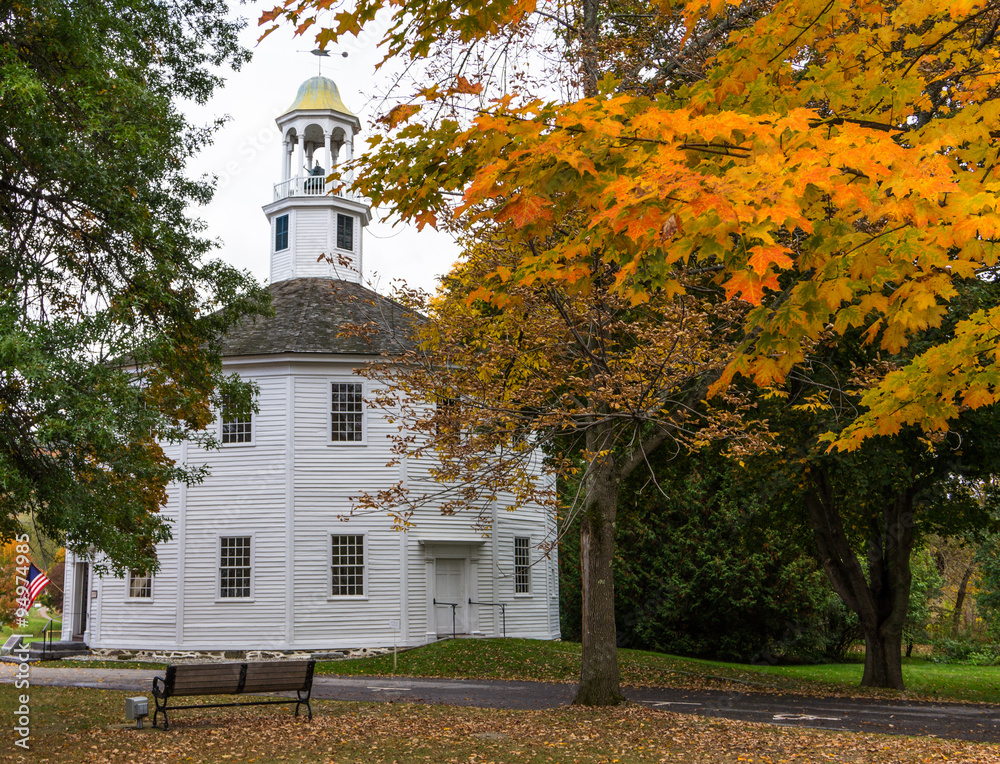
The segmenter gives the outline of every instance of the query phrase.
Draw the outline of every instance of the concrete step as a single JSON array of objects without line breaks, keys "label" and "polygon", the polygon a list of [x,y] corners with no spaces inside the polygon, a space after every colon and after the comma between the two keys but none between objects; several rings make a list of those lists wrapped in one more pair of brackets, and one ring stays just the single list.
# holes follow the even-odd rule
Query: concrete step
[{"label": "concrete step", "polygon": [[90,651],[87,645],[81,641],[64,641],[60,640],[43,645],[43,642],[33,642],[29,644],[29,660],[39,659],[43,657],[47,659],[58,659],[75,655],[88,654]]}]

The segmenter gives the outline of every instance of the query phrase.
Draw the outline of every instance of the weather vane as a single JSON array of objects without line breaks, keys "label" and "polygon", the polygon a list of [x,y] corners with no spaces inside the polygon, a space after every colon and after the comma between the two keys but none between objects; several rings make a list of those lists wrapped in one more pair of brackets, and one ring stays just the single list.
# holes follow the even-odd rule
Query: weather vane
[{"label": "weather vane", "polygon": [[[322,59],[331,56],[331,51],[317,47],[310,51],[300,50],[296,52],[306,52],[310,53],[318,58],[318,75],[322,76]],[[349,54],[345,51],[339,54],[342,58],[347,58]]]}]

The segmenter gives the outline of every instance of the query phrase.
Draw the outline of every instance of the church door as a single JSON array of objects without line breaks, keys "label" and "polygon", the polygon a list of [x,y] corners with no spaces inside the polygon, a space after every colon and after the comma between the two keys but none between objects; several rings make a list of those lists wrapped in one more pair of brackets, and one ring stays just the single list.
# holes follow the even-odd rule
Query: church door
[{"label": "church door", "polygon": [[466,559],[436,558],[435,563],[435,609],[436,630],[439,637],[453,634],[452,607],[440,603],[456,603],[454,628],[457,633],[467,633],[466,621],[467,603],[465,576]]}]

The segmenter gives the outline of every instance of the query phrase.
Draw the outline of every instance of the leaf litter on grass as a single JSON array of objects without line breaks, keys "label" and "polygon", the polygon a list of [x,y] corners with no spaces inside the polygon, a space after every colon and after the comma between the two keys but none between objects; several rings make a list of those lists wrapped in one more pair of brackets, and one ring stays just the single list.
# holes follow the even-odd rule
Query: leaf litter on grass
[{"label": "leaf litter on grass", "polygon": [[[318,762],[380,764],[419,762],[463,762],[467,764],[638,764],[672,762],[683,764],[765,764],[823,762],[850,764],[898,764],[902,762],[947,762],[957,764],[993,764],[1000,761],[1000,747],[956,741],[820,731],[683,715],[637,706],[606,709],[565,708],[542,711],[522,711],[397,704],[366,704],[319,702],[312,722],[281,712],[261,713],[257,708],[178,713],[169,732],[154,730],[142,733],[101,723],[74,734],[42,733],[36,744],[52,764],[82,761],[92,764],[215,764],[237,760],[243,764],[273,764],[277,762]],[[33,754],[20,760],[34,762],[43,760]]]}]

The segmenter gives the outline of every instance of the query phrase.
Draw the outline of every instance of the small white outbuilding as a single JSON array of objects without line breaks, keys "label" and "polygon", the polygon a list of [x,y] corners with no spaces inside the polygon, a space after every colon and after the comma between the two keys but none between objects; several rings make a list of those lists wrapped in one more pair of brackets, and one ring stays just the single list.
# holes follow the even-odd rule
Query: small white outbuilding
[{"label": "small white outbuilding", "polygon": [[[272,317],[246,321],[226,336],[223,367],[259,385],[259,412],[245,419],[218,418],[220,450],[205,450],[192,443],[168,447],[168,456],[186,464],[208,464],[211,474],[201,485],[172,487],[163,515],[172,522],[173,538],[156,549],[161,567],[154,576],[94,577],[90,561],[67,556],[62,639],[84,640],[89,647],[158,650],[322,650],[424,644],[454,631],[475,636],[515,636],[548,639],[559,638],[557,561],[538,550],[554,533],[554,519],[541,507],[504,511],[502,496],[493,508],[489,532],[475,529],[473,516],[443,516],[431,505],[418,512],[413,529],[399,533],[386,516],[351,515],[351,496],[426,478],[426,465],[387,466],[395,425],[367,403],[371,382],[353,372],[392,347],[396,322],[406,318],[400,306],[362,286],[362,233],[372,216],[365,200],[331,188],[324,178],[330,169],[351,158],[360,122],[341,101],[335,82],[315,76],[303,83],[292,106],[276,120],[282,134],[281,177],[264,212],[270,223]],[[343,325],[373,322],[383,329],[373,339],[343,335]]]}]

